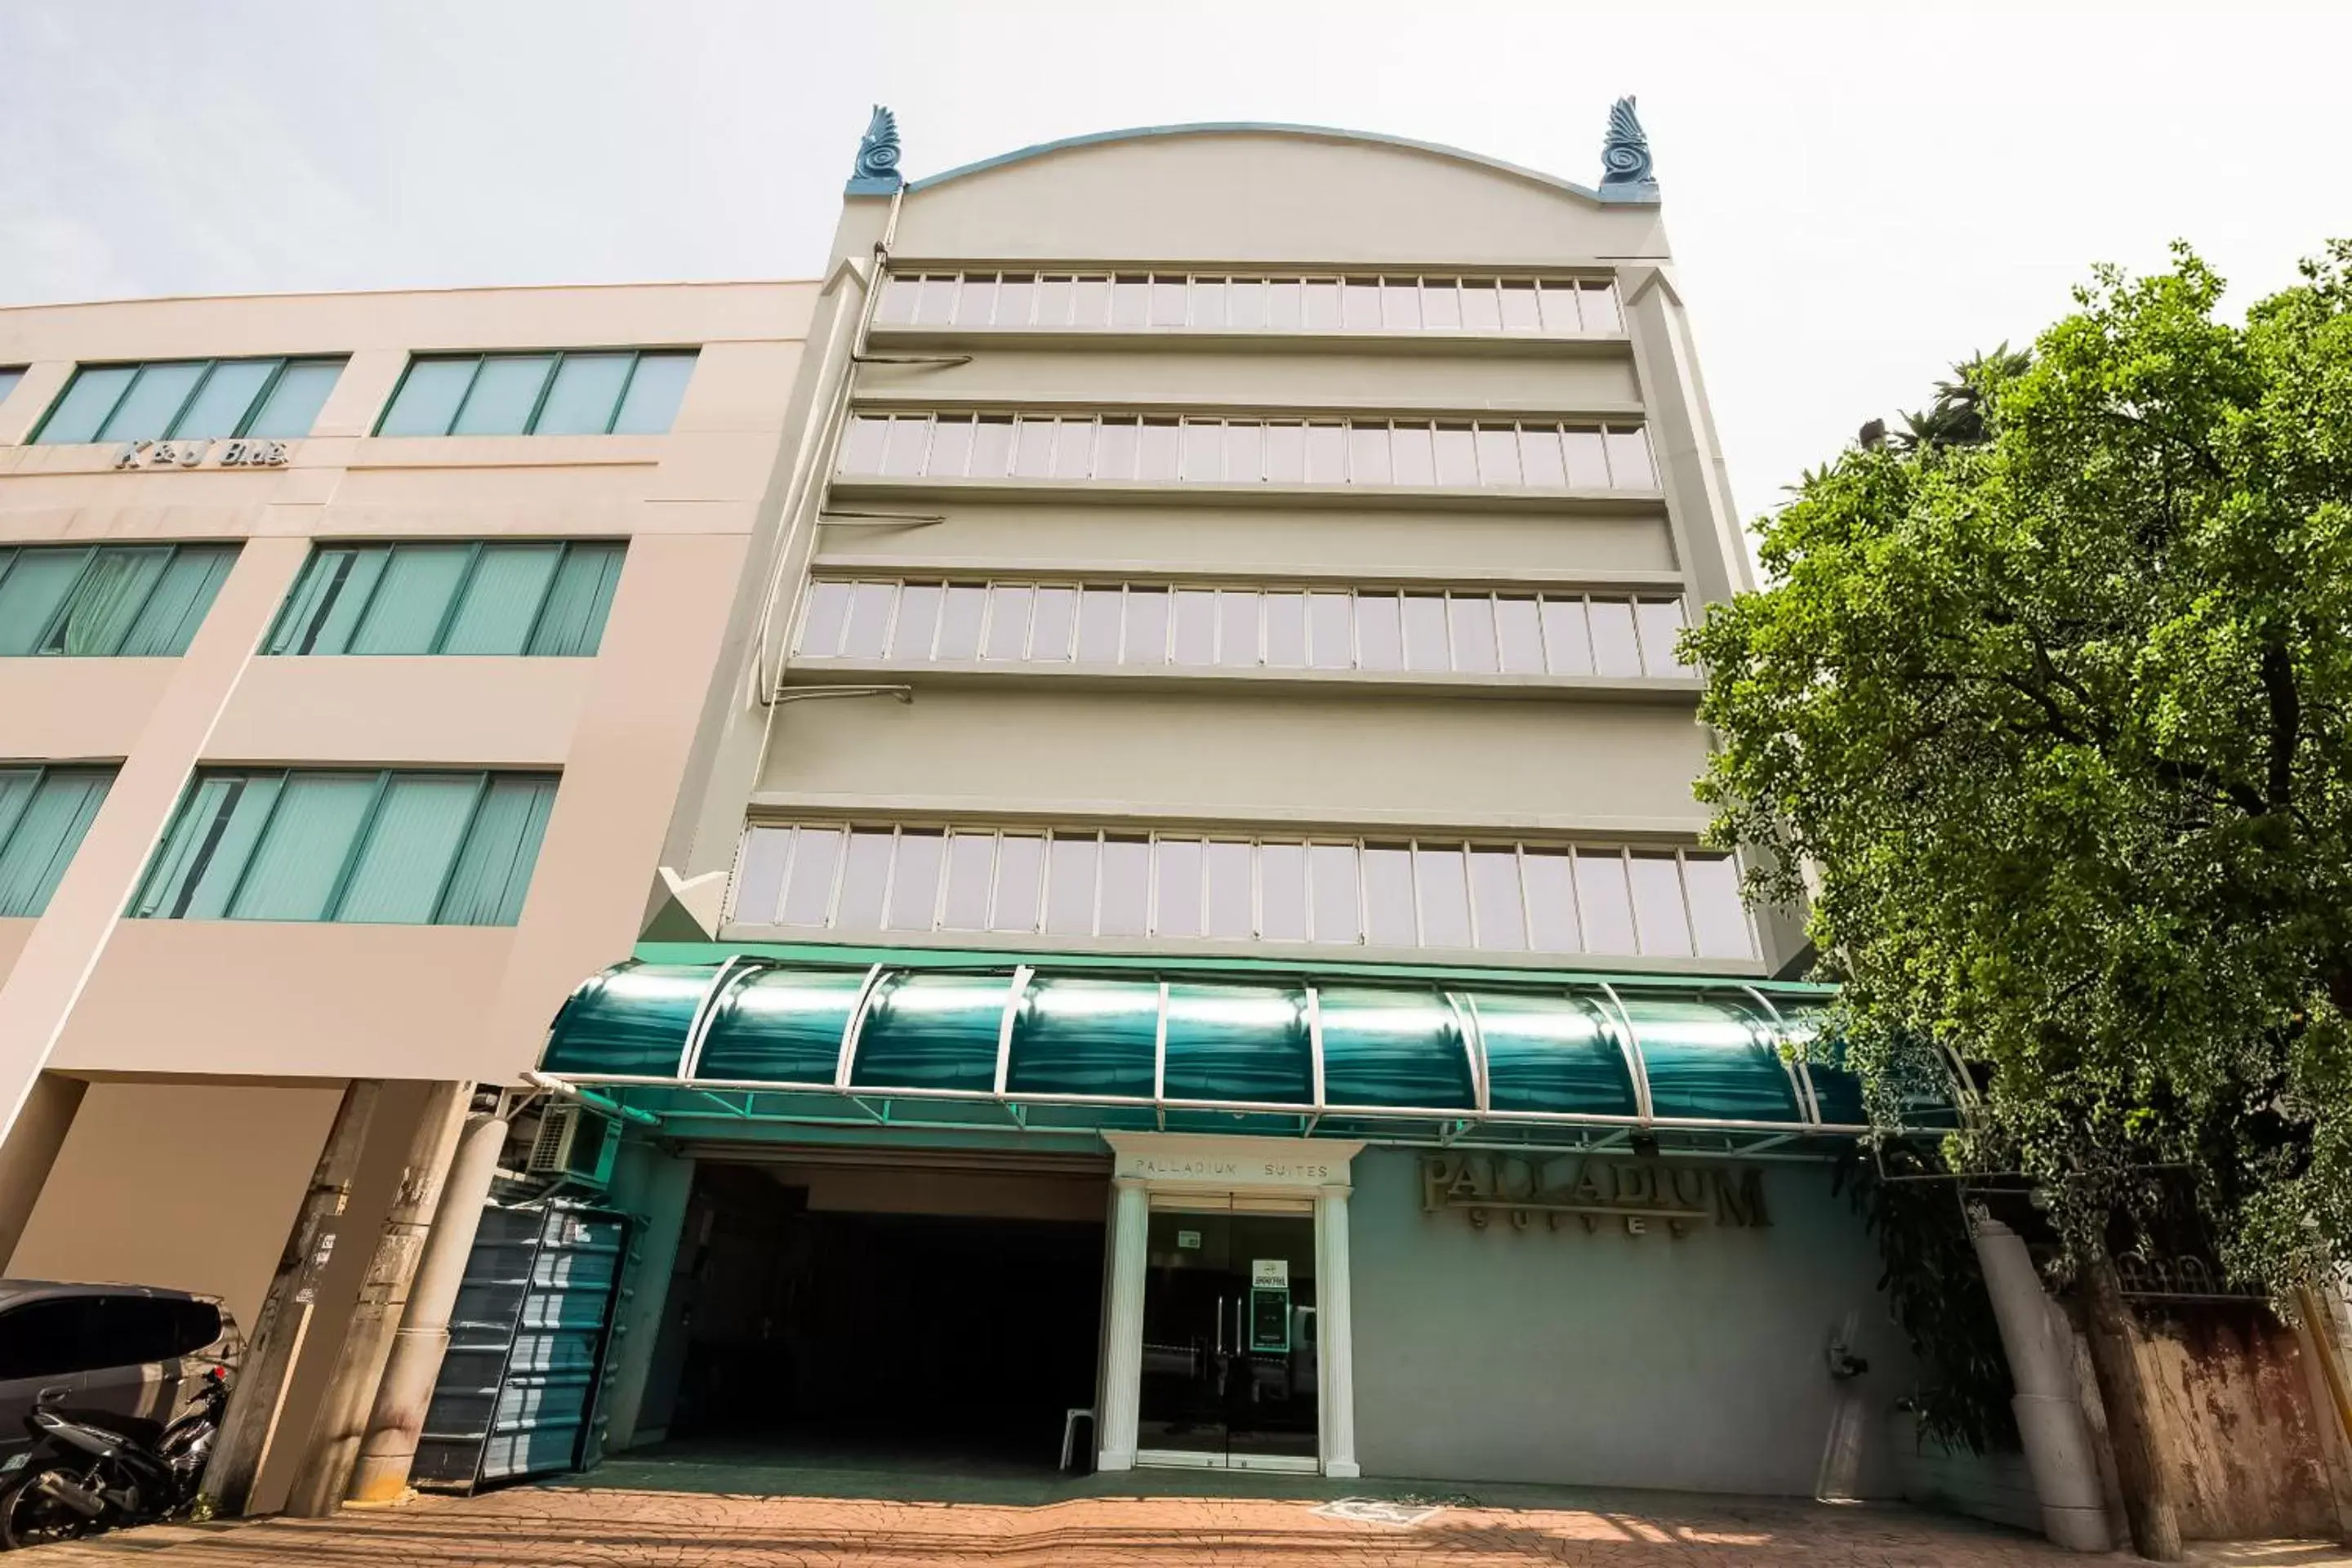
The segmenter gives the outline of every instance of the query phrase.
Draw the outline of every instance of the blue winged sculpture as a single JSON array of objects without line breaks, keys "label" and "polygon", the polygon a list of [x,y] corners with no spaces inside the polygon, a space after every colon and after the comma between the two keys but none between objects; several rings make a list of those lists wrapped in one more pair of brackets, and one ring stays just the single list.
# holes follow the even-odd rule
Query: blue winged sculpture
[{"label": "blue winged sculpture", "polygon": [[887,195],[896,193],[904,184],[898,170],[900,156],[900,139],[893,112],[885,106],[876,105],[858,147],[852,175],[845,190],[851,195]]},{"label": "blue winged sculpture", "polygon": [[1654,195],[1657,187],[1648,140],[1638,120],[1633,95],[1618,99],[1611,109],[1602,153],[1604,173],[1601,181],[1602,191],[1619,190],[1629,195],[1636,194]]}]

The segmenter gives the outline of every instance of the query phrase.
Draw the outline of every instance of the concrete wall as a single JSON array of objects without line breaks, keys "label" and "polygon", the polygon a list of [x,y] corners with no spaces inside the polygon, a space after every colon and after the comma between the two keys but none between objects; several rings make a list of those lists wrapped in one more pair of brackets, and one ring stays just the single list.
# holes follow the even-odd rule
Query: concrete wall
[{"label": "concrete wall", "polygon": [[[1367,1475],[1624,1486],[1788,1495],[1897,1496],[1887,1424],[1894,1400],[1910,1385],[1908,1351],[1875,1289],[1876,1250],[1821,1167],[1764,1166],[1769,1228],[1699,1227],[1685,1237],[1495,1225],[1475,1231],[1461,1212],[1423,1213],[1413,1154],[1371,1148],[1356,1158],[1351,1211],[1358,1448]],[[1851,1347],[1871,1369],[1848,1384],[1830,1378],[1825,1347],[1852,1319]]]},{"label": "concrete wall", "polygon": [[[242,541],[240,557],[184,658],[1,660],[0,760],[120,762],[115,786],[41,920],[0,936],[0,1127],[42,1062],[71,1072],[509,1079],[532,1060],[548,1017],[580,978],[625,955],[636,934],[730,602],[766,496],[814,286],[779,283],[166,300],[0,310],[0,361],[31,367],[0,411],[0,543],[199,540]],[[508,767],[559,770],[562,777],[520,923],[493,930],[117,921],[193,768],[210,764]],[[314,539],[625,537],[628,556],[595,658],[254,658]],[[22,445],[79,362],[291,352],[351,355],[310,437],[293,442],[284,469],[116,470],[114,447]],[[369,435],[413,352],[610,345],[698,345],[700,355],[671,431],[660,436],[382,438]]]},{"label": "concrete wall", "polygon": [[249,1334],[341,1096],[340,1081],[304,1087],[188,1082],[103,1081],[90,1084],[15,1255],[0,1263],[0,1274],[70,1280],[122,1281],[217,1294]]}]

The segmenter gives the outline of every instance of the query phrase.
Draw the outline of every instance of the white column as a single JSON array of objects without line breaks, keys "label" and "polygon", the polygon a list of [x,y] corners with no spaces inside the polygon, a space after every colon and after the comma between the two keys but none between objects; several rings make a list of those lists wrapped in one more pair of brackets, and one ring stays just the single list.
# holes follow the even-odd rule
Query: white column
[{"label": "white column", "polygon": [[1121,1471],[1134,1468],[1138,1438],[1141,1337],[1148,1248],[1149,1195],[1144,1183],[1138,1179],[1118,1177],[1111,1241],[1112,1267],[1103,1409],[1100,1416],[1098,1470]]},{"label": "white column", "polygon": [[488,1115],[470,1118],[465,1127],[419,1259],[406,1310],[400,1321],[346,1494],[348,1501],[394,1501],[406,1491],[415,1450],[451,1335],[449,1324],[510,1125]]},{"label": "white column", "polygon": [[2041,1505],[2046,1536],[2055,1543],[2078,1552],[2105,1552],[2112,1548],[2099,1475],[2073,1376],[2070,1341],[2060,1332],[2060,1321],[2021,1237],[1997,1220],[1980,1215],[1971,1219],[1974,1242],[2016,1390],[2012,1405],[2025,1456]]},{"label": "white column", "polygon": [[1320,1421],[1324,1475],[1349,1479],[1361,1475],[1356,1451],[1352,1378],[1352,1328],[1349,1200],[1350,1186],[1330,1184],[1320,1189],[1317,1233],[1319,1261],[1317,1287],[1321,1400]]}]

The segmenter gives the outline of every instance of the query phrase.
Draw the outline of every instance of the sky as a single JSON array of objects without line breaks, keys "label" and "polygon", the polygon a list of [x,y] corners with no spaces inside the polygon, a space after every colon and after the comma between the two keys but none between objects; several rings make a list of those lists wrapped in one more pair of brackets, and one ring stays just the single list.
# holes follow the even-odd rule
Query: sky
[{"label": "sky", "polygon": [[1328,124],[1451,144],[1595,184],[1610,100],[1637,94],[1738,505],[1752,520],[1870,418],[1924,405],[1945,367],[1981,347],[2031,342],[2099,261],[2152,269],[2184,238],[2231,281],[2231,310],[2294,281],[2296,259],[2352,231],[2352,132],[2342,83],[2352,47],[2352,4],[2054,0],[1922,5],[1559,0],[1186,0],[1181,5],[1115,0],[0,0],[0,305],[151,295],[812,276],[820,267],[870,103],[895,109],[913,178],[1044,140],[1131,125],[1238,119]]}]

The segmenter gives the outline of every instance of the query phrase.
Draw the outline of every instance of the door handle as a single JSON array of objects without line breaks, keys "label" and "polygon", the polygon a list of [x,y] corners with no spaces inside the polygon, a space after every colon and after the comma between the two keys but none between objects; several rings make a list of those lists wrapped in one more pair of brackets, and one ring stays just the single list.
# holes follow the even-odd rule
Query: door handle
[{"label": "door handle", "polygon": [[73,1392],[71,1385],[61,1385],[38,1390],[36,1396],[36,1404],[39,1405],[47,1405],[61,1401]]},{"label": "door handle", "polygon": [[1223,1314],[1225,1300],[1221,1294],[1217,1299],[1215,1317],[1215,1350],[1218,1356],[1223,1357],[1224,1353]]}]

